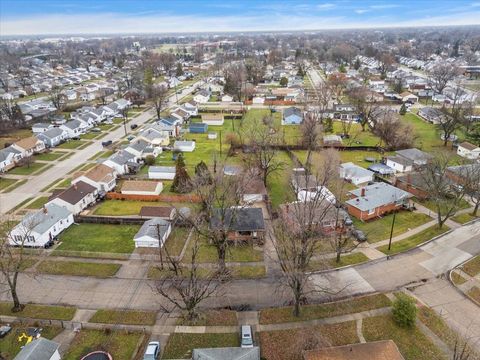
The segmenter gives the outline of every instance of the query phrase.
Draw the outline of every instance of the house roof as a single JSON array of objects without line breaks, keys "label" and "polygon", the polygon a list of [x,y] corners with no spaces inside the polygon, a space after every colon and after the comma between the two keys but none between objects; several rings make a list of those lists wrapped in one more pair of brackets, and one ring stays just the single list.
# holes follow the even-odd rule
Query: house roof
[{"label": "house roof", "polygon": [[463,142],[458,146],[464,148],[470,151],[472,151],[480,149],[480,147],[468,142]]},{"label": "house roof", "polygon": [[128,145],[127,144],[127,148],[131,148],[139,152],[143,152],[150,144],[145,141],[141,139],[134,141]]},{"label": "house roof", "polygon": [[291,116],[291,115],[295,115],[299,117],[302,117],[302,113],[300,109],[295,107],[290,107],[286,109],[285,109],[283,113],[283,117],[285,118]]},{"label": "house roof", "polygon": [[40,136],[44,136],[47,138],[52,139],[59,136],[63,134],[63,130],[59,129],[61,128],[53,127],[44,132],[38,135]]},{"label": "house roof", "polygon": [[109,160],[119,165],[124,165],[128,163],[130,161],[135,158],[135,156],[125,151],[119,151],[108,158],[108,160]]},{"label": "house roof", "polygon": [[214,228],[219,228],[223,226],[228,230],[241,231],[249,231],[264,230],[265,228],[263,213],[261,208],[232,208],[228,209],[225,209],[225,213],[223,217],[223,225],[222,223],[221,209],[215,209],[213,217],[211,219],[210,225]]},{"label": "house roof", "polygon": [[44,205],[44,208],[34,213],[29,214],[25,216],[22,220],[22,225],[29,229],[38,233],[43,234],[59,221],[67,218],[70,214],[72,213],[65,208],[52,203]]},{"label": "house roof", "polygon": [[413,165],[413,161],[404,157],[398,155],[394,155],[392,156],[388,156],[387,159],[395,163],[400,164],[405,166],[409,166]]},{"label": "house roof", "polygon": [[32,341],[24,346],[19,353],[15,356],[14,360],[47,360],[51,359],[52,355],[59,349],[60,344],[50,340],[41,337]]},{"label": "house roof", "polygon": [[224,119],[224,114],[222,113],[206,113],[208,114],[203,114],[201,115],[202,121],[223,121]]},{"label": "house roof", "polygon": [[414,162],[421,161],[421,162],[430,160],[433,156],[416,148],[412,148],[410,149],[398,150],[397,149],[396,154],[408,159]]},{"label": "house roof", "polygon": [[162,183],[157,181],[139,180],[127,180],[123,182],[122,187],[122,191],[151,191],[149,192],[155,191],[157,187],[157,186]]},{"label": "house roof", "polygon": [[380,163],[376,163],[371,165],[368,167],[368,170],[378,173],[383,174],[394,174],[395,172],[395,170],[388,166],[384,164]]},{"label": "house roof", "polygon": [[35,148],[38,141],[39,141],[37,137],[33,136],[25,138],[15,142],[15,146],[16,145],[26,150],[29,150]]},{"label": "house roof", "polygon": [[72,130],[79,128],[81,126],[81,122],[78,120],[72,120],[67,122],[62,126],[64,126]]},{"label": "house roof", "polygon": [[195,141],[177,141],[179,140],[175,141],[174,145],[175,147],[180,146],[190,146],[195,145]]},{"label": "house roof", "polygon": [[[347,204],[356,208],[362,211],[368,211],[394,202],[413,197],[410,193],[395,187],[386,183],[375,183],[371,185],[349,191],[351,195],[356,197],[345,202]],[[364,196],[362,196],[362,191],[364,191]]]},{"label": "house roof", "polygon": [[75,178],[83,175],[84,176],[96,182],[110,182],[114,177],[114,170],[108,166],[103,164],[97,164],[91,169],[84,173],[78,173],[77,176],[74,176]]},{"label": "house roof", "polygon": [[176,173],[176,169],[174,166],[170,167],[166,166],[151,166],[148,168],[148,172],[163,173]]},{"label": "house roof", "polygon": [[167,229],[171,226],[169,222],[163,219],[159,218],[154,218],[145,222],[139,230],[134,237],[134,241],[135,240],[144,236],[148,236],[155,239],[158,239],[157,228],[156,224],[161,226],[159,226],[160,232],[161,237],[166,233]]},{"label": "house roof", "polygon": [[20,152],[12,147],[13,146],[10,146],[6,148],[0,150],[0,161],[4,161],[4,160],[8,159],[8,155],[11,153],[15,155],[20,154]]},{"label": "house roof", "polygon": [[345,177],[347,178],[356,177],[360,177],[369,176],[369,177],[373,176],[373,172],[369,170],[363,168],[350,162],[346,163],[344,163],[340,165],[345,171]]},{"label": "house roof", "polygon": [[480,163],[472,163],[474,164],[469,164],[453,166],[448,167],[447,169],[451,172],[457,175],[462,177],[464,176],[468,176],[473,173],[480,172]]},{"label": "house roof", "polygon": [[47,123],[36,123],[32,125],[32,128],[48,128],[52,126],[51,124]]},{"label": "house roof", "polygon": [[52,196],[49,200],[53,200],[54,198],[58,198],[70,204],[75,205],[87,196],[92,193],[96,191],[95,187],[87,183],[82,181],[78,181],[65,190],[57,194]]},{"label": "house roof", "polygon": [[404,360],[403,356],[400,353],[396,344],[391,340],[384,340],[380,341],[339,346],[322,348],[314,350],[305,351],[303,355],[304,360]]},{"label": "house roof", "polygon": [[144,217],[151,217],[168,218],[172,218],[176,211],[177,210],[173,207],[165,206],[143,206],[140,210],[139,216]]},{"label": "house roof", "polygon": [[192,360],[260,360],[260,351],[259,347],[248,348],[234,347],[228,348],[216,348],[194,349],[192,356]]}]

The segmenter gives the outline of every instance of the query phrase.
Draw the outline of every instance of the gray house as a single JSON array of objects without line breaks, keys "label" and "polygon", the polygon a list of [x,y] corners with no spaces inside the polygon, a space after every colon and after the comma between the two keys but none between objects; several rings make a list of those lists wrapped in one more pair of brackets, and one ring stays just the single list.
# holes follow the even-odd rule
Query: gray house
[{"label": "gray house", "polygon": [[63,142],[67,138],[67,134],[61,129],[57,127],[55,127],[37,135],[38,139],[44,142],[46,147],[54,147],[58,145]]},{"label": "gray house", "polygon": [[303,120],[303,116],[302,111],[298,108],[294,107],[290,107],[290,108],[285,109],[283,113],[282,124],[285,125],[297,125],[301,124]]},{"label": "gray house", "polygon": [[249,348],[233,347],[227,348],[216,348],[194,349],[192,356],[192,360],[260,360],[260,348],[258,347]]},{"label": "gray house", "polygon": [[60,355],[58,351],[60,344],[41,337],[37,339],[32,341],[24,346],[19,353],[15,356],[14,360],[60,360]]}]

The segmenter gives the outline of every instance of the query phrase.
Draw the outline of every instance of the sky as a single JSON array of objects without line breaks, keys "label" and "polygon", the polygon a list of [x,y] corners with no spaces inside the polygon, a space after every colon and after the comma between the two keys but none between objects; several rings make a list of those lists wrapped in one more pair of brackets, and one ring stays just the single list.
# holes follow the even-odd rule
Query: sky
[{"label": "sky", "polygon": [[425,26],[462,25],[480,24],[480,0],[399,0],[395,1],[365,0],[326,0],[322,1],[300,0],[281,1],[263,0],[196,0],[23,0],[0,0],[0,36],[15,35],[97,34],[134,33],[177,33],[200,32],[255,31],[315,30],[328,29]]}]

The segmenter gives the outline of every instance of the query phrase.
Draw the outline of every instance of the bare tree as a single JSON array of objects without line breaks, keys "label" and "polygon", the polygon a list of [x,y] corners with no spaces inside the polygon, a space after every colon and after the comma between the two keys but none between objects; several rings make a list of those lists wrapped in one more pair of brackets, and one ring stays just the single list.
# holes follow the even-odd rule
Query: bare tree
[{"label": "bare tree", "polygon": [[13,302],[12,312],[17,312],[22,310],[24,306],[20,301],[17,290],[19,273],[24,270],[28,263],[28,259],[26,256],[26,243],[31,241],[31,236],[32,230],[38,223],[34,215],[27,218],[17,227],[14,233],[15,224],[12,220],[7,220],[0,225],[0,271],[3,276],[3,280],[7,286]]},{"label": "bare tree", "polygon": [[16,104],[11,101],[6,99],[0,98],[0,131],[6,131],[20,128],[25,126],[25,118],[21,111],[20,107]]},{"label": "bare tree", "polygon": [[375,100],[371,98],[371,94],[369,90],[366,86],[362,86],[354,89],[349,92],[349,97],[353,105],[355,105],[357,111],[360,118],[360,124],[362,128],[362,131],[365,131],[367,127],[374,127],[378,117],[382,112],[379,105]]},{"label": "bare tree", "polygon": [[434,66],[430,72],[428,77],[430,85],[436,93],[441,94],[447,86],[450,81],[454,80],[456,76],[460,74],[458,67],[450,63],[443,62]]},{"label": "bare tree", "polygon": [[441,110],[443,114],[439,119],[438,126],[442,132],[444,144],[444,146],[447,146],[448,142],[453,134],[463,125],[472,114],[473,110],[473,104],[469,101],[465,101],[464,97],[465,93],[458,85],[454,89],[452,103],[450,106],[444,105]]},{"label": "bare tree", "polygon": [[[185,313],[186,320],[190,322],[195,322],[198,318],[198,308],[201,303],[210,298],[216,295],[220,288],[226,281],[216,272],[199,269],[197,259],[199,250],[198,235],[197,233],[192,240],[193,244],[188,265],[181,267],[177,259],[171,256],[167,255],[167,261],[169,265],[169,270],[158,269],[164,275],[156,284],[156,289],[157,293],[175,308],[179,309]],[[172,311],[166,306],[162,306],[167,312]]]},{"label": "bare tree", "polygon": [[159,86],[154,86],[152,90],[152,101],[157,115],[157,119],[161,117],[161,113],[168,100],[168,91],[166,87],[161,85]]},{"label": "bare tree", "polygon": [[390,111],[385,110],[382,115],[377,118],[375,125],[372,132],[379,137],[385,145],[386,150],[397,150],[411,147],[416,139],[415,133],[413,127],[409,124],[405,124],[401,122],[397,114]]},{"label": "bare tree", "polygon": [[300,128],[301,132],[302,139],[302,145],[307,148],[306,167],[309,168],[311,163],[311,158],[312,152],[316,150],[318,145],[319,145],[321,133],[321,124],[317,120],[313,112],[307,112],[302,123]]},{"label": "bare tree", "polygon": [[465,164],[458,167],[459,173],[455,175],[459,180],[458,185],[462,187],[466,194],[474,204],[474,207],[472,213],[473,216],[477,216],[480,205],[480,164],[471,163],[473,164]]},{"label": "bare tree", "polygon": [[58,85],[54,84],[56,85],[53,85],[49,92],[49,98],[50,100],[58,111],[62,111],[62,110],[66,104],[66,98],[65,94],[62,93],[62,88]]}]

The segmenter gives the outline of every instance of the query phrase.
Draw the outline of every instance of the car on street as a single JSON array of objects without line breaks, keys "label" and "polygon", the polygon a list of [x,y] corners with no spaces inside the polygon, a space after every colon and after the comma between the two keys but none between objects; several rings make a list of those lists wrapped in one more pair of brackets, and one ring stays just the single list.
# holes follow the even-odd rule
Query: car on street
[{"label": "car on street", "polygon": [[157,360],[159,356],[160,352],[160,342],[156,341],[150,341],[145,351],[143,358],[143,360]]},{"label": "car on street", "polygon": [[131,127],[130,128],[133,130],[137,128],[139,126],[137,124],[133,124],[129,126]]},{"label": "car on street", "polygon": [[103,147],[107,147],[111,145],[113,143],[112,140],[107,140],[109,141],[103,141],[102,144]]}]

